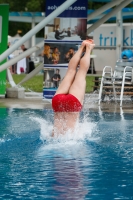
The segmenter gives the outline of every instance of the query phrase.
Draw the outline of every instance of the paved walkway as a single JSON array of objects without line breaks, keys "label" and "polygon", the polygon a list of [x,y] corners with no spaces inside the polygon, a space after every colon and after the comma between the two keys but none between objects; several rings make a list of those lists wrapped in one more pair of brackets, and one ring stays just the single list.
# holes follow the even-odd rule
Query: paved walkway
[{"label": "paved walkway", "polygon": [[[120,109],[119,102],[118,100],[117,103],[110,101],[106,100],[106,101],[101,103],[100,108],[98,105],[98,94],[86,94],[85,99],[84,105],[83,109],[88,110],[98,111],[115,112],[120,112],[133,113],[133,103],[130,99],[126,100],[123,101],[123,107],[121,108]],[[42,94],[37,95],[39,96],[30,96],[23,99],[7,98],[0,98],[0,107],[15,108],[20,108],[24,109],[28,108],[33,109],[51,109],[51,100],[44,99],[42,98]]]}]

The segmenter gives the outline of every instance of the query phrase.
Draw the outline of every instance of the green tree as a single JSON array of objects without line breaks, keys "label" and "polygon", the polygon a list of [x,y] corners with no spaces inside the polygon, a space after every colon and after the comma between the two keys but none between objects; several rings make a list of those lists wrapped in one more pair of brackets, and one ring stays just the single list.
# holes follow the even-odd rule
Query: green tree
[{"label": "green tree", "polygon": [[26,8],[27,6],[28,11],[34,11],[32,12],[40,11],[44,12],[45,10],[45,1],[43,0],[34,1],[36,0],[31,0],[26,3]]},{"label": "green tree", "polygon": [[0,4],[6,3],[9,4],[10,12],[15,11],[20,11],[18,12],[25,11],[28,9],[29,12],[33,12],[40,11],[44,12],[45,6],[45,0],[21,0],[23,1],[17,0],[0,0]]},{"label": "green tree", "polygon": [[[0,4],[9,4],[9,11],[12,12],[16,11],[17,12],[26,12],[24,11],[33,12],[44,12],[45,10],[45,0],[21,0],[23,1],[17,0],[0,0]],[[29,23],[13,22],[9,21],[9,35],[13,36],[16,35],[16,34],[18,30],[22,30],[22,35],[23,35],[28,32],[31,28],[31,24]],[[39,37],[43,37],[44,35],[44,30],[42,30],[36,35]]]}]

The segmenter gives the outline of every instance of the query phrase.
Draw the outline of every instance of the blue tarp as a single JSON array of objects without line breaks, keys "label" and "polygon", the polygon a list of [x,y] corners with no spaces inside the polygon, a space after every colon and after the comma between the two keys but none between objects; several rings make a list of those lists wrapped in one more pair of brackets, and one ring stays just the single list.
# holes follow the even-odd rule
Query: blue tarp
[{"label": "blue tarp", "polygon": [[[132,16],[133,12],[133,8],[123,8],[122,10],[123,14],[125,12],[131,13]],[[88,15],[95,11],[96,10],[89,9],[88,11]],[[113,10],[111,9],[106,10],[103,14],[107,14],[111,11]]]},{"label": "blue tarp", "polygon": [[[123,8],[122,11],[123,15],[124,13],[128,13],[128,15],[127,16],[123,16],[123,19],[131,19],[133,16],[133,8]],[[99,16],[98,16],[93,20],[88,21],[88,25],[89,24],[96,22],[99,18]],[[110,22],[108,21],[112,21],[116,20],[116,17],[114,16],[112,17],[107,21]],[[107,14],[111,11],[113,10],[111,9],[106,10],[103,14]],[[88,15],[95,11],[96,10],[93,10],[89,9],[88,11]],[[95,1],[97,0],[93,0]]]}]

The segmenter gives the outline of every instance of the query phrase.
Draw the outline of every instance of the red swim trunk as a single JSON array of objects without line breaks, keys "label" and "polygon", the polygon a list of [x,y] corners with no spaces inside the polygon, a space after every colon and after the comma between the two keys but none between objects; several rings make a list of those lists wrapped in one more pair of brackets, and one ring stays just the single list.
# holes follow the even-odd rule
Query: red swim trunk
[{"label": "red swim trunk", "polygon": [[52,107],[55,113],[56,112],[80,112],[82,108],[82,106],[78,99],[74,96],[70,94],[58,94],[54,96],[52,100]]}]

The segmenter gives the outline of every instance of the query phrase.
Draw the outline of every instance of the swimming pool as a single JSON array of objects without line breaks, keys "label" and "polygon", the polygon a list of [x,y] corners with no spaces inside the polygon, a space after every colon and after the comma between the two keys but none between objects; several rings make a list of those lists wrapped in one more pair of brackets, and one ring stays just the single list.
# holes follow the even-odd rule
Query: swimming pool
[{"label": "swimming pool", "polygon": [[82,119],[79,136],[67,136],[59,138],[55,140],[51,139],[50,134],[52,128],[53,118],[53,114],[51,110],[9,109],[1,108],[0,111],[0,199],[76,199],[105,200],[120,199],[124,200],[129,199],[133,199],[133,133],[133,114],[105,113],[100,113],[88,111],[81,114],[81,119]]}]

